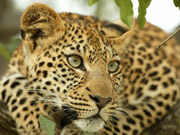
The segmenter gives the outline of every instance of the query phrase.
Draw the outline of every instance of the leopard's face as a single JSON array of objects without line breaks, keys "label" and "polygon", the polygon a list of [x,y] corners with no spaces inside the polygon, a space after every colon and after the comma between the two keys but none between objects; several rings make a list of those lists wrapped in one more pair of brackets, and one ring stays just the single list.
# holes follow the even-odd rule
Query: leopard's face
[{"label": "leopard's face", "polygon": [[116,106],[117,108],[116,90],[120,85],[122,79],[121,70],[122,70],[121,59],[120,58],[110,45],[110,43],[102,33],[100,37],[97,33],[97,30],[77,26],[71,24],[71,28],[67,23],[65,32],[66,31],[63,35],[57,32],[53,38],[45,39],[47,40],[42,39],[36,42],[37,46],[46,46],[42,48],[41,47],[41,51],[37,51],[33,62],[30,62],[29,71],[29,77],[32,83],[31,85],[36,89],[39,89],[52,92],[59,96],[60,103],[63,100],[62,106],[67,115],[71,118],[74,119],[74,123],[82,130],[87,131],[96,132],[102,128],[106,121],[108,121],[110,116],[114,115]]}]

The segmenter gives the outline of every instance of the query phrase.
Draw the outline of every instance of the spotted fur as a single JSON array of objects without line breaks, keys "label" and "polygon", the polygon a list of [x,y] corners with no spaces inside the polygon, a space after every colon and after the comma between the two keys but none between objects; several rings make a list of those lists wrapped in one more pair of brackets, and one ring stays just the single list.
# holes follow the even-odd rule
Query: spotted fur
[{"label": "spotted fur", "polygon": [[[143,130],[162,118],[171,108],[176,102],[179,97],[180,53],[180,48],[173,39],[169,41],[157,51],[156,46],[162,42],[168,35],[158,28],[148,23],[145,26],[142,30],[139,30],[136,23],[130,30],[118,23],[115,24],[100,20],[96,18],[67,13],[58,14],[53,10],[45,5],[41,4],[32,4],[24,13],[21,19],[21,24],[22,42],[13,54],[10,62],[8,71],[0,83],[0,99],[6,103],[13,118],[15,119],[19,133],[25,135],[38,135],[43,134],[39,121],[39,116],[45,116],[54,121],[60,120],[59,122],[62,129],[61,135],[70,135],[81,134],[88,132],[103,135],[139,135]],[[70,56],[79,56],[81,64],[77,67],[73,67],[68,60]],[[111,72],[107,69],[110,62],[115,62],[117,68]],[[64,118],[70,122],[63,122]]]}]

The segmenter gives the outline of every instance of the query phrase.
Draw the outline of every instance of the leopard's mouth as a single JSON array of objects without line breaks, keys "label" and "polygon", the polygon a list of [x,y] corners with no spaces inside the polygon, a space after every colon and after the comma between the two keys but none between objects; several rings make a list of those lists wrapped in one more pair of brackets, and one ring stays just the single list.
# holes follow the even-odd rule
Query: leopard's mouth
[{"label": "leopard's mouth", "polygon": [[97,114],[88,118],[82,119],[77,119],[73,121],[77,127],[81,129],[82,131],[86,132],[95,133],[99,131],[101,129],[102,129],[105,123],[103,119],[98,115],[100,114]]},{"label": "leopard's mouth", "polygon": [[[78,118],[78,113],[75,111],[69,108],[71,107],[67,106],[63,106],[63,109],[65,113],[64,117],[60,123],[61,123],[61,128],[62,128],[67,125],[71,123],[74,123],[76,126],[77,127],[81,129],[81,131],[86,132],[95,133],[99,131],[101,129],[102,129],[105,124],[105,122],[103,118],[101,117],[99,112],[96,114],[92,116],[85,118]],[[70,121],[68,122],[64,122],[68,119],[69,120],[70,118]]]}]

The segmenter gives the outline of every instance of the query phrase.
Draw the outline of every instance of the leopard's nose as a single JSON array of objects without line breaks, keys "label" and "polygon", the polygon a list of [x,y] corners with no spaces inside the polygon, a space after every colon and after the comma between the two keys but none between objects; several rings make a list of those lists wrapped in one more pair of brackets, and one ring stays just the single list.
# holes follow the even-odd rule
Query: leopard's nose
[{"label": "leopard's nose", "polygon": [[112,101],[112,97],[104,98],[97,95],[94,96],[90,95],[89,95],[91,99],[95,101],[96,104],[99,109],[100,110],[105,107],[108,103]]}]

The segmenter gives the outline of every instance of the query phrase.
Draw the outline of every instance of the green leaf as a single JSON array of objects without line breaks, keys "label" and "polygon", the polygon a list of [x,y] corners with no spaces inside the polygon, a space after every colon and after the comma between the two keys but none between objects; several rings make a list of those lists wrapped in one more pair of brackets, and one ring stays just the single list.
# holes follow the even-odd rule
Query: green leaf
[{"label": "green leaf", "polygon": [[133,15],[133,5],[131,1],[132,0],[115,0],[116,3],[120,9],[120,17],[123,22],[130,27],[132,23]]},{"label": "green leaf", "polygon": [[42,126],[43,130],[44,129],[46,133],[45,135],[54,135],[54,133],[55,123],[45,117],[40,117],[40,122]]},{"label": "green leaf", "polygon": [[180,11],[180,0],[173,0],[175,6],[179,8]]},{"label": "green leaf", "polygon": [[88,0],[89,7],[90,6],[91,6],[95,4],[95,3],[99,1],[100,0]]},{"label": "green leaf", "polygon": [[150,4],[151,2],[151,0],[138,0],[139,1],[139,5],[138,12],[139,12],[138,19],[139,27],[141,30],[144,26],[146,21],[145,14],[146,16],[146,10]]},{"label": "green leaf", "polygon": [[10,54],[7,49],[6,50],[4,46],[1,42],[0,44],[0,55],[2,55],[5,59],[10,60]]}]

